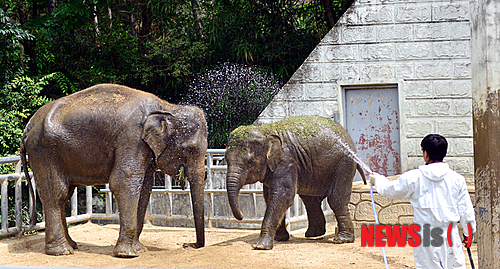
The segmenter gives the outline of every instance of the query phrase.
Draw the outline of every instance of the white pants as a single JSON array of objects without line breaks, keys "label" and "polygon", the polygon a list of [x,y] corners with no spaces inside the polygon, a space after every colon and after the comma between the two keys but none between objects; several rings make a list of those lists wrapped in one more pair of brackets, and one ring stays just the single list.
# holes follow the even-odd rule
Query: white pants
[{"label": "white pants", "polygon": [[414,254],[415,264],[417,268],[430,269],[452,269],[461,268],[466,269],[465,257],[461,239],[457,225],[453,225],[451,237],[452,237],[452,248],[448,244],[447,233],[446,228],[443,228],[443,232],[442,236],[444,240],[443,246],[435,247],[431,245],[427,247],[422,246],[422,242],[420,246],[414,248]]}]

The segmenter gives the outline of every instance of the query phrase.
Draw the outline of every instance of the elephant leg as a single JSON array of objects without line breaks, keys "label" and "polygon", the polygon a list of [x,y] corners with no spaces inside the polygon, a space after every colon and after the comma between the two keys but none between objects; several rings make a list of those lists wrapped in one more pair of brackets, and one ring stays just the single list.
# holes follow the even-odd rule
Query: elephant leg
[{"label": "elephant leg", "polygon": [[110,189],[115,196],[119,212],[120,226],[119,236],[112,255],[119,257],[137,257],[138,253],[134,244],[136,240],[138,225],[138,212],[141,188],[143,182],[142,175],[134,175],[132,171],[125,172],[113,172],[110,181]]},{"label": "elephant leg", "polygon": [[147,249],[139,240],[140,235],[143,229],[145,217],[149,200],[154,182],[154,175],[155,167],[152,165],[150,165],[145,174],[143,183],[141,188],[141,192],[138,206],[137,219],[137,229],[136,236],[134,239],[134,246],[138,253],[147,251]]},{"label": "elephant leg", "polygon": [[301,198],[305,205],[308,218],[308,228],[305,234],[306,237],[315,237],[324,235],[326,232],[326,220],[323,211],[321,207],[321,203],[325,197],[319,196],[312,196],[300,195]]},{"label": "elephant leg", "polygon": [[65,210],[65,206],[67,202],[71,197],[72,196],[75,189],[75,186],[72,186],[70,185],[68,194],[65,200],[63,207],[61,211],[62,214],[61,217],[63,224],[65,237],[66,239],[73,249],[78,249],[78,245],[77,244],[70,236],[68,230],[68,226],[66,221]]},{"label": "elephant leg", "polygon": [[[350,200],[352,189],[352,182],[356,169],[356,163],[350,159],[339,164],[336,169],[333,178],[333,187],[331,192],[328,196],[328,202],[336,217],[338,228],[338,232],[332,241],[337,244],[348,243],[353,243],[355,239],[354,236],[354,228],[348,206]],[[348,159],[348,156],[343,158]]]},{"label": "elephant leg", "polygon": [[43,175],[37,175],[38,177],[36,181],[39,196],[42,202],[45,216],[45,222],[46,226],[45,231],[45,253],[51,255],[64,255],[73,254],[74,249],[68,241],[66,222],[64,216],[65,204],[66,204],[69,191],[69,187],[55,171],[50,171]]},{"label": "elephant leg", "polygon": [[[293,200],[295,193],[295,189],[286,189],[288,186],[282,186],[270,188],[264,185],[264,196],[267,207],[262,224],[261,231],[257,243],[253,245],[253,249],[268,250],[273,249],[275,235],[279,226],[281,221],[284,220],[286,210],[293,204]],[[280,236],[284,236],[281,233]]]},{"label": "elephant leg", "polygon": [[285,220],[285,216],[284,215],[280,222],[276,231],[276,233],[274,237],[274,240],[279,241],[288,241],[290,237],[289,233],[286,228]]}]

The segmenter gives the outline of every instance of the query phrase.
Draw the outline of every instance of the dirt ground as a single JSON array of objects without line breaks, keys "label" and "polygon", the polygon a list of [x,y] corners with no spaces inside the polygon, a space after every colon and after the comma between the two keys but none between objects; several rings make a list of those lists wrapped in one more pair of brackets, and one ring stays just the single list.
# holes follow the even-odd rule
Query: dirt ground
[{"label": "dirt ground", "polygon": [[[118,225],[99,225],[88,223],[70,228],[70,235],[78,243],[79,247],[73,255],[61,256],[49,256],[44,254],[44,234],[40,233],[27,236],[21,239],[6,239],[0,240],[0,266],[13,267],[112,267],[121,268],[125,267],[186,268],[346,268],[385,268],[381,249],[376,247],[361,247],[359,237],[354,244],[335,245],[331,243],[334,232],[334,226],[327,226],[327,235],[314,239],[306,239],[303,231],[294,233],[288,242],[275,242],[273,250],[267,251],[253,250],[251,245],[257,241],[259,230],[220,229],[212,228],[206,229],[206,247],[198,249],[183,249],[182,244],[186,242],[195,242],[195,233],[194,228],[169,228],[146,225],[140,239],[143,244],[148,248],[147,252],[141,253],[139,257],[126,259],[112,257],[112,251],[118,237]],[[412,247],[385,248],[390,268],[415,268],[413,258]],[[471,248],[477,267],[477,258],[476,243]]]}]

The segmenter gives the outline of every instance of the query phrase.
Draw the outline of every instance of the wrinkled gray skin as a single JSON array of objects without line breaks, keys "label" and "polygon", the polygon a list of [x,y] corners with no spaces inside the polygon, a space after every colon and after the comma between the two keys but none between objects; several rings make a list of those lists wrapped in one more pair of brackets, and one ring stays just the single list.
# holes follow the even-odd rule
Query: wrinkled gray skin
[{"label": "wrinkled gray skin", "polygon": [[351,159],[346,150],[338,141],[342,141],[355,151],[354,145],[345,130],[339,125],[328,119],[315,116],[302,116],[289,118],[277,123],[260,126],[248,126],[240,127],[231,133],[226,154],[226,158],[228,166],[227,185],[229,202],[233,213],[237,219],[241,220],[243,216],[240,210],[238,196],[240,190],[244,185],[262,181],[265,201],[267,206],[261,229],[260,237],[253,248],[257,249],[268,250],[273,248],[274,239],[278,241],[285,241],[289,239],[289,235],[284,224],[286,210],[293,204],[294,197],[298,192],[306,207],[309,223],[306,237],[314,237],[324,235],[326,221],[320,205],[325,196],[334,212],[338,223],[338,232],[333,240],[334,243],[354,243],[354,230],[348,207],[350,198],[353,178],[357,169],[365,180],[364,174],[359,166]]},{"label": "wrinkled gray skin", "polygon": [[[190,183],[197,242],[188,245],[194,247],[204,247],[204,162],[207,145],[207,129],[203,111],[194,107],[173,105],[150,94],[123,86],[111,84],[100,84],[59,99],[45,105],[37,111],[26,126],[21,143],[21,156],[25,172],[27,171],[26,152],[29,156],[29,162],[34,174],[37,189],[44,208],[46,224],[45,252],[52,255],[72,254],[77,245],[69,236],[64,213],[65,205],[77,186],[108,184],[116,199],[120,217],[120,231],[113,255],[120,257],[133,257],[146,250],[139,240],[153,183],[153,173],[158,169],[172,176],[178,175],[180,167],[184,167],[186,180]],[[35,221],[32,215],[32,226]]]}]

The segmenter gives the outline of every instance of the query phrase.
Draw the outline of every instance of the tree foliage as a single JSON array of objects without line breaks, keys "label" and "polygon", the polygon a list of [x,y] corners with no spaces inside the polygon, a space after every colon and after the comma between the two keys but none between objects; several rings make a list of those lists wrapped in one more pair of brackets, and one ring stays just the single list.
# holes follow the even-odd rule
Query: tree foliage
[{"label": "tree foliage", "polygon": [[[295,0],[213,0],[209,1],[201,0],[61,0],[0,0],[0,81],[1,113],[0,126],[2,133],[0,154],[14,154],[19,135],[28,118],[43,103],[99,83],[118,83],[153,93],[171,102],[178,103],[189,93],[193,84],[204,72],[228,62],[256,68],[273,76],[278,81],[287,81],[328,31],[352,0],[315,0],[311,1]],[[236,92],[225,93],[237,96],[240,88],[234,88]],[[251,122],[258,115],[253,115],[246,121]],[[218,130],[212,130],[213,136],[219,136]]]},{"label": "tree foliage", "polygon": [[67,79],[63,74],[57,73],[29,76],[29,71],[26,63],[28,59],[22,48],[22,41],[31,40],[34,38],[28,31],[20,28],[20,24],[12,21],[3,10],[0,10],[0,102],[0,156],[12,155],[18,152],[19,144],[25,124],[31,115],[41,106],[51,100],[45,93],[57,87],[57,91],[66,94],[74,91]]}]

